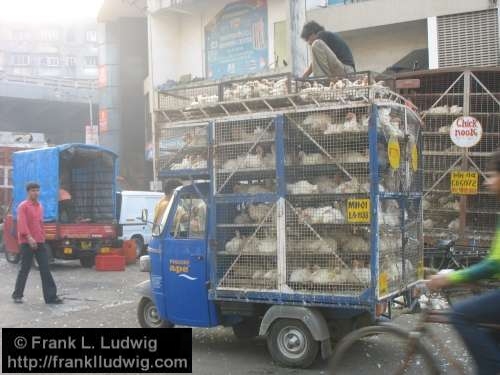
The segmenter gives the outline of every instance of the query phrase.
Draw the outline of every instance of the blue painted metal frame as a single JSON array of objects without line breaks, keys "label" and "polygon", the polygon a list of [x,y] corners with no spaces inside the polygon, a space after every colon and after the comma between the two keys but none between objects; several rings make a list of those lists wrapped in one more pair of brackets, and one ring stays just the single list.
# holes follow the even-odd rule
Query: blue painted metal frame
[{"label": "blue painted metal frame", "polygon": [[370,245],[372,253],[370,258],[371,280],[370,298],[372,303],[371,309],[372,315],[374,312],[374,302],[378,299],[379,261],[379,254],[378,250],[379,238],[379,223],[378,219],[379,195],[379,185],[380,181],[379,176],[378,149],[378,129],[379,119],[378,108],[374,103],[371,107],[371,114],[369,120],[369,139],[370,169],[371,193],[370,191],[371,211],[371,221],[370,225],[371,231]]},{"label": "blue painted metal frame", "polygon": [[[371,286],[357,296],[347,296],[322,294],[282,293],[278,291],[225,290],[217,290],[217,268],[216,249],[213,245],[217,237],[217,212],[216,208],[218,204],[239,203],[252,203],[275,202],[279,199],[286,197],[286,176],[284,132],[285,118],[283,114],[277,115],[274,120],[275,131],[276,165],[276,173],[277,185],[276,192],[251,195],[247,194],[216,194],[216,176],[213,155],[209,156],[210,194],[209,200],[211,209],[209,220],[209,228],[208,243],[210,258],[210,278],[209,299],[221,301],[241,301],[257,303],[282,304],[335,307],[369,311],[374,316],[377,302],[379,302],[378,294],[379,290],[378,282],[379,278],[379,225],[378,208],[381,199],[396,199],[400,202],[402,230],[404,230],[404,215],[407,199],[421,198],[421,193],[411,192],[407,193],[379,192],[379,185],[380,181],[379,174],[378,147],[379,123],[378,105],[372,103],[368,134],[370,161],[369,166],[371,186],[370,198],[371,202],[371,235],[370,242],[372,254],[370,263],[371,275]],[[212,151],[214,141],[215,123],[209,124],[209,144]],[[421,170],[422,163],[421,152],[422,136],[419,140],[419,167]]]}]

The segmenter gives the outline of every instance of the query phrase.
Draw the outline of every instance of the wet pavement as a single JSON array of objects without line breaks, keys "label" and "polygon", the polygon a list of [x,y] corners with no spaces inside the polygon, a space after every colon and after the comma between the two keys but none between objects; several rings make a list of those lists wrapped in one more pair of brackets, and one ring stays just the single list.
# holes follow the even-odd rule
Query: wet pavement
[{"label": "wet pavement", "polygon": [[[59,295],[66,299],[63,305],[47,305],[43,303],[40,279],[38,271],[33,269],[28,281],[25,294],[25,303],[21,305],[13,304],[10,297],[15,280],[18,266],[7,263],[2,252],[0,255],[0,327],[114,327],[135,328],[139,327],[136,316],[136,310],[139,297],[134,290],[135,285],[147,278],[147,274],[139,272],[137,265],[129,266],[125,272],[98,272],[92,269],[81,268],[78,262],[59,262],[51,269],[59,289]],[[193,329],[193,373],[203,375],[242,375],[329,374],[327,361],[318,361],[312,369],[302,370],[281,368],[273,363],[268,353],[265,340],[261,338],[253,340],[241,341],[235,338],[230,329],[224,328],[214,329]],[[454,356],[464,363],[467,373],[471,373],[470,362],[463,348],[449,326],[436,326],[434,331]],[[363,365],[363,360],[358,357],[352,359],[352,374],[365,373],[367,369]],[[395,320],[399,325],[408,326],[416,321],[417,315],[404,315]],[[382,366],[389,358],[381,358],[381,373],[386,374]],[[446,373],[449,366],[445,363],[443,367]],[[434,352],[439,354],[438,350],[434,348]]]}]

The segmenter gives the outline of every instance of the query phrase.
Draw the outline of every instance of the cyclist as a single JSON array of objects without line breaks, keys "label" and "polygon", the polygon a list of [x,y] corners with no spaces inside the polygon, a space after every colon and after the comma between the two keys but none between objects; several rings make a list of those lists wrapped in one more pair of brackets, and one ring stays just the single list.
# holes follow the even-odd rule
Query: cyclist
[{"label": "cyclist", "polygon": [[[451,318],[451,322],[463,339],[477,366],[479,375],[495,375],[500,374],[500,345],[495,339],[493,333],[478,327],[475,322],[500,324],[500,289],[482,295],[470,298],[455,305]],[[436,275],[428,281],[427,286],[431,289],[440,289],[462,283],[467,283],[500,276],[500,221],[499,223],[490,253],[483,261],[469,268],[442,275]],[[500,149],[494,155],[486,184],[489,189],[500,198]]]}]

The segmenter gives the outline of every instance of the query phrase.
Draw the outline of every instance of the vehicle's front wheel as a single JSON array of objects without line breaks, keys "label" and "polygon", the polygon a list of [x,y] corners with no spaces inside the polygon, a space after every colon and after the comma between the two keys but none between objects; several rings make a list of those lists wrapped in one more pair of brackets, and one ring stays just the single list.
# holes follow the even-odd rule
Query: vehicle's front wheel
[{"label": "vehicle's front wheel", "polygon": [[9,263],[15,264],[19,263],[20,259],[20,253],[15,253],[7,251],[5,251],[5,255],[6,259]]},{"label": "vehicle's front wheel", "polygon": [[271,327],[267,340],[268,349],[273,359],[280,364],[289,367],[306,368],[310,367],[317,357],[319,352],[319,344],[313,337],[306,325],[299,320],[291,319],[278,319]]},{"label": "vehicle's front wheel", "polygon": [[142,328],[172,328],[175,326],[173,324],[161,318],[157,309],[153,301],[149,298],[143,297],[139,303],[137,312],[138,318],[139,323]]}]

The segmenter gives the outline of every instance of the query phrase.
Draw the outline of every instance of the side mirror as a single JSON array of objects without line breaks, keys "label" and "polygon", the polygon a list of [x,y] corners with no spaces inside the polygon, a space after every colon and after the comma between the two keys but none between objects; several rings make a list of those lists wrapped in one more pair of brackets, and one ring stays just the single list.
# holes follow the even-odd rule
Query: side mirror
[{"label": "side mirror", "polygon": [[145,223],[149,222],[148,221],[148,210],[146,209],[142,209],[141,214],[141,220]]}]

